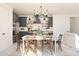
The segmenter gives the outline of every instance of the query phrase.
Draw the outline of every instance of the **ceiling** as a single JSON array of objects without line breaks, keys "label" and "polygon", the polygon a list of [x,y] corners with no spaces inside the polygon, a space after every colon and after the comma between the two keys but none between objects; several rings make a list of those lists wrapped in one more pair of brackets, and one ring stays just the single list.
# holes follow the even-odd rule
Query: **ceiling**
[{"label": "ceiling", "polygon": [[[42,3],[43,7],[44,5],[45,9],[48,9],[48,13],[51,14],[79,14],[79,3]],[[20,15],[29,14],[33,14],[34,13],[34,9],[39,10],[40,4],[41,6],[41,3],[8,3],[6,4],[13,8],[14,12],[15,12]]]}]

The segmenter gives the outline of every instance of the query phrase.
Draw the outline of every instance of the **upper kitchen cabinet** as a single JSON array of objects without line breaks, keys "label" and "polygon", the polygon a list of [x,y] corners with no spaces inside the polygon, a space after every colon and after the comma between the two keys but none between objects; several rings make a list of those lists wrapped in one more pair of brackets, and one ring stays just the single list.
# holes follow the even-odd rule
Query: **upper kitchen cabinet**
[{"label": "upper kitchen cabinet", "polygon": [[19,17],[19,23],[20,27],[26,27],[27,25],[27,17]]},{"label": "upper kitchen cabinet", "polygon": [[53,27],[53,17],[48,17],[48,27]]}]

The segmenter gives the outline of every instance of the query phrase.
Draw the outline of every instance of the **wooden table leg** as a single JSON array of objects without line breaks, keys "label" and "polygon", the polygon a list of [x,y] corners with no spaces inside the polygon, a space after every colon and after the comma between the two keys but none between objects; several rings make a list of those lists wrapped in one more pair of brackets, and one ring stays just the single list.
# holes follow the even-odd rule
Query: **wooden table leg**
[{"label": "wooden table leg", "polygon": [[41,42],[42,40],[42,56],[43,54],[43,48],[44,50],[43,46],[44,48],[44,43],[42,39]]},{"label": "wooden table leg", "polygon": [[50,40],[50,46],[51,56],[52,54],[52,40]]}]

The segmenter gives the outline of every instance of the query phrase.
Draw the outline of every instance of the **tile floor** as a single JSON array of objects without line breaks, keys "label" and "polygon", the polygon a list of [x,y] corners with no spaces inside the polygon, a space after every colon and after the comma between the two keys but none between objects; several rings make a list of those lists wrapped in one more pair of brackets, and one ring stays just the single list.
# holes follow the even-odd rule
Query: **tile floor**
[{"label": "tile floor", "polygon": [[[28,52],[24,54],[24,56],[64,56],[65,55],[62,50],[61,52],[58,48],[56,51],[56,52],[52,50],[52,55],[51,54],[50,49],[45,48],[43,51],[43,53],[41,49],[37,49],[37,54],[35,54],[30,48]],[[17,50],[13,51],[10,55],[11,56],[22,56],[22,52],[20,50],[16,51]]]},{"label": "tile floor", "polygon": [[[62,49],[62,51],[61,51],[57,48],[55,52],[53,50],[52,55],[51,54],[50,50],[46,48],[44,49],[43,54],[40,48],[40,51],[38,48],[37,50],[37,54],[34,53],[31,49],[25,54],[23,55],[25,56],[79,56],[79,52],[76,52],[72,50],[67,47],[63,46]],[[20,50],[16,51],[16,45],[15,43],[13,48],[11,48],[11,51],[5,50],[9,52],[8,56],[23,56],[21,51]],[[8,53],[5,54],[3,50],[3,52],[4,54],[0,53],[0,56],[2,54],[4,56],[8,55],[6,54]],[[10,49],[9,48],[9,50],[10,50]]]}]

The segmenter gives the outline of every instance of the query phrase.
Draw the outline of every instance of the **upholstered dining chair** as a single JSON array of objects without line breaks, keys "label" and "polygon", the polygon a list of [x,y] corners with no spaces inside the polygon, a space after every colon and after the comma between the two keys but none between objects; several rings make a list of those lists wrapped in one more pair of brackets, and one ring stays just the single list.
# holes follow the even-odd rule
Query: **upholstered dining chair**
[{"label": "upholstered dining chair", "polygon": [[27,50],[28,48],[27,52],[30,48],[36,55],[37,51],[37,41],[34,35],[32,35],[29,37],[28,37],[27,41],[28,39],[27,45]]},{"label": "upholstered dining chair", "polygon": [[45,35],[44,37],[43,35],[42,46],[42,52],[43,52],[45,48],[49,50],[50,50],[50,51],[52,55],[52,37],[49,35]]}]

